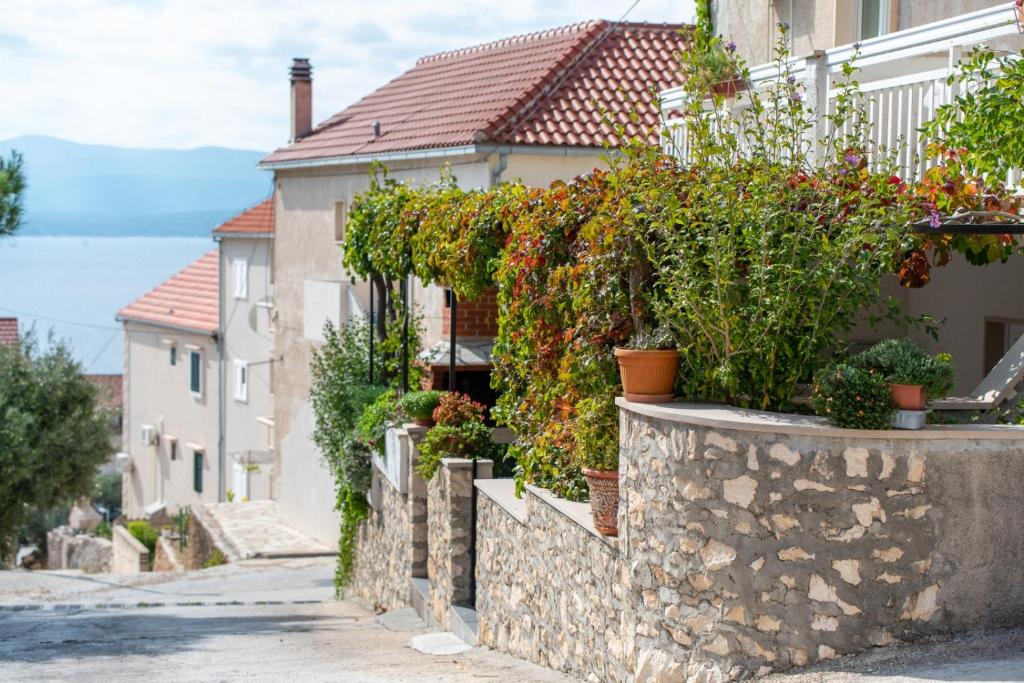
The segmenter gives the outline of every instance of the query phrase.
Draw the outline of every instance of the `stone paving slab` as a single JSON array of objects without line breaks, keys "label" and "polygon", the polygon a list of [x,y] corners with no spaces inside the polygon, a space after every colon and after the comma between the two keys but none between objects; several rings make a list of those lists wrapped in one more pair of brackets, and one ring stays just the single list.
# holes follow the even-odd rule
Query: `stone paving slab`
[{"label": "stone paving slab", "polygon": [[274,558],[327,556],[334,553],[335,549],[286,524],[276,501],[251,501],[253,502],[215,503],[203,505],[205,515],[215,523],[226,542],[238,557],[229,559]]}]

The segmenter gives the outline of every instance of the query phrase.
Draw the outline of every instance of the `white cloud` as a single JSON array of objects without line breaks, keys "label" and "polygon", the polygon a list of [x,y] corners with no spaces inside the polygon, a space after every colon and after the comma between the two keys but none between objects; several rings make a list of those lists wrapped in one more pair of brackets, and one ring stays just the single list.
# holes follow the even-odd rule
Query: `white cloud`
[{"label": "white cloud", "polygon": [[[287,68],[293,56],[310,56],[314,67],[314,118],[322,120],[409,68],[418,56],[594,18],[618,19],[634,0],[505,0],[448,0],[444,3],[409,0],[308,0],[304,2],[185,0],[34,0],[0,0],[0,140],[23,134],[45,134],[86,142],[131,146],[184,148],[211,145],[270,150],[287,138]],[[640,0],[628,20],[679,22],[692,20],[693,0]]]}]

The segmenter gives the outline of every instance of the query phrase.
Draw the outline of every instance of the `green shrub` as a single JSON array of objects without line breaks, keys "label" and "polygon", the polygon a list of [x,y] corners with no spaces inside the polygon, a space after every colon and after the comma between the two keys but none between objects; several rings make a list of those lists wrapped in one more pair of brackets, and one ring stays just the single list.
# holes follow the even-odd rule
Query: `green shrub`
[{"label": "green shrub", "polygon": [[421,420],[428,420],[432,419],[433,414],[445,392],[431,390],[429,391],[418,391],[410,392],[402,396],[398,402],[398,408],[406,415],[414,419]]},{"label": "green shrub", "polygon": [[375,400],[365,407],[357,423],[355,432],[358,437],[383,455],[385,447],[385,436],[387,429],[394,426],[398,421],[398,398],[396,392],[389,390],[377,396]]},{"label": "green shrub", "polygon": [[209,558],[201,564],[201,568],[206,569],[222,565],[227,563],[227,559],[220,550],[215,548]]},{"label": "green shrub", "polygon": [[97,526],[93,532],[95,536],[105,538],[111,541],[112,537],[112,528],[109,522],[105,521],[101,521]]},{"label": "green shrub", "polygon": [[477,459],[490,457],[494,448],[490,429],[481,420],[470,420],[458,425],[440,424],[430,430],[418,446],[419,456],[415,471],[428,481],[434,476],[443,458],[458,458]]},{"label": "green shrub", "polygon": [[114,519],[121,514],[122,498],[122,473],[97,474],[95,488],[92,499],[94,504],[106,511],[109,519]]},{"label": "green shrub", "polygon": [[129,521],[126,526],[129,533],[147,548],[151,559],[155,556],[155,550],[159,535],[159,531],[153,528],[148,521],[142,520]]},{"label": "green shrub", "polygon": [[572,423],[572,430],[576,445],[576,452],[581,466],[604,471],[613,471],[618,469],[619,448],[619,418],[613,395],[607,395],[584,398],[576,406],[577,413]]},{"label": "green shrub", "polygon": [[812,406],[817,414],[828,418],[841,427],[861,429],[885,429],[891,427],[893,405],[891,401],[889,383],[876,371],[841,363],[823,369],[816,373],[812,387]]},{"label": "green shrub", "polygon": [[483,422],[485,418],[486,408],[483,404],[472,400],[468,395],[460,393],[446,393],[440,400],[433,414],[433,418],[438,425],[456,426],[469,422]]},{"label": "green shrub", "polygon": [[909,338],[885,340],[850,358],[850,364],[862,368],[874,370],[887,382],[897,384],[924,385],[926,397],[930,400],[946,396],[953,386],[953,368],[949,354],[930,355]]}]

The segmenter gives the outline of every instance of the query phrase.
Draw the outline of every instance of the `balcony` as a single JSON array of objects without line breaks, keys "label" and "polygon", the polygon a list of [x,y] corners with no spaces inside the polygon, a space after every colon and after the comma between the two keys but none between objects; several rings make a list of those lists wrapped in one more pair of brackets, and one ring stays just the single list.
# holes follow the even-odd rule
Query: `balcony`
[{"label": "balcony", "polygon": [[[927,142],[919,133],[920,127],[932,118],[939,107],[952,101],[959,93],[957,83],[947,83],[963,53],[976,45],[1016,37],[1021,43],[1013,2],[1007,2],[993,7],[863,41],[855,64],[859,69],[855,76],[860,83],[864,109],[868,117],[872,147],[897,152],[902,177],[917,180],[932,163],[924,155]],[[809,102],[828,102],[831,109],[841,79],[843,65],[852,59],[856,51],[855,45],[843,45],[808,56],[791,58],[787,64],[789,73],[806,84]],[[670,137],[665,144],[667,150],[687,160],[686,122],[672,114],[682,106],[685,96],[684,88],[678,87],[661,92],[663,124]],[[744,99],[782,78],[777,64],[771,63],[750,68],[750,92],[729,103],[733,110],[744,105]],[[1013,185],[1020,183],[1021,171],[1015,171],[1007,180]]]}]

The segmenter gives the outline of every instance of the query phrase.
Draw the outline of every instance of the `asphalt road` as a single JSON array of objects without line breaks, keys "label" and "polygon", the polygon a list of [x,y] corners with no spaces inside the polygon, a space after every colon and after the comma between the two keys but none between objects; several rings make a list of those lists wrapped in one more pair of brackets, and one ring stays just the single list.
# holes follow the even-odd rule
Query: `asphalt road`
[{"label": "asphalt road", "polygon": [[[150,574],[125,577],[57,572],[0,572],[0,683],[27,681],[101,681],[105,683],[178,681],[285,681],[293,683],[328,681],[371,683],[506,681],[568,682],[573,679],[483,648],[452,655],[428,655],[409,648],[411,639],[431,632],[409,609],[378,616],[357,600],[333,600],[332,560],[295,560],[287,561],[251,561],[180,575]],[[856,657],[839,658],[825,667],[769,676],[763,683],[1024,683],[1024,629],[973,633],[878,649]]]},{"label": "asphalt road", "polygon": [[428,631],[410,610],[379,617],[356,600],[333,600],[332,561],[295,561],[215,568],[170,580],[154,575],[133,578],[40,573],[28,577],[0,571],[0,681],[101,681],[105,682],[210,681],[332,681],[374,683],[496,681],[564,682],[569,678],[480,647],[462,654],[440,656],[420,653],[407,647],[411,638]]}]

